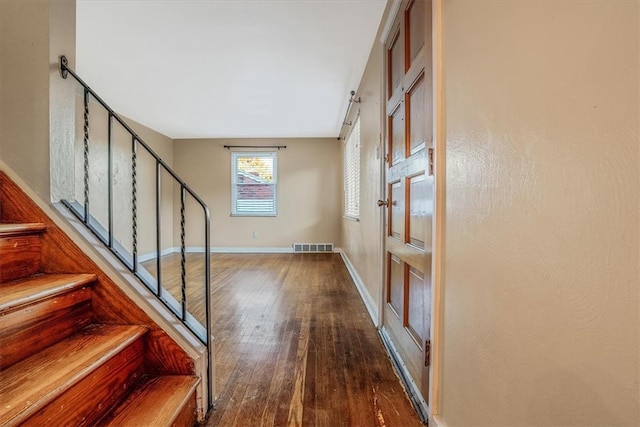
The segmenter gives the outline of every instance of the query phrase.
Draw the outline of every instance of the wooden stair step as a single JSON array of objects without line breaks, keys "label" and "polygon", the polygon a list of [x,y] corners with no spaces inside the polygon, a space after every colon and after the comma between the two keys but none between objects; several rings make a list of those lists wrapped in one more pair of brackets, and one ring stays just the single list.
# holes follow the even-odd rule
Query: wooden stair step
[{"label": "wooden stair step", "polygon": [[90,287],[98,277],[93,274],[42,274],[10,282],[0,287],[0,369],[4,369],[37,352],[64,339],[90,324],[93,316],[91,304],[92,292]]},{"label": "wooden stair step", "polygon": [[40,234],[45,231],[47,225],[39,223],[8,224],[4,223],[0,225],[0,283],[32,275],[40,271],[41,265],[41,249]]},{"label": "wooden stair step", "polygon": [[0,316],[23,306],[31,304],[36,301],[57,296],[88,285],[95,281],[97,277],[95,274],[40,274],[2,284],[0,296]]},{"label": "wooden stair step", "polygon": [[[101,399],[91,393],[93,386],[99,387],[101,382],[105,382],[109,372],[104,373],[105,378],[94,373],[100,368],[136,342],[140,342],[147,329],[143,326],[101,325],[91,325],[74,335],[23,360],[0,372],[0,393],[2,400],[0,407],[0,425],[17,425],[29,419],[34,415],[39,415],[42,419],[55,409],[48,411],[49,405],[60,399],[71,406],[64,408],[68,414],[79,410],[71,405],[75,400],[80,407],[83,400]],[[65,393],[77,388],[80,388],[78,397],[65,398]],[[84,378],[94,382],[88,387],[79,387]],[[104,402],[96,401],[95,406]]]},{"label": "wooden stair step", "polygon": [[109,418],[101,421],[99,425],[118,427],[135,427],[147,425],[152,426],[193,425],[196,419],[196,411],[195,390],[200,381],[199,377],[183,375],[171,375],[152,378],[133,392],[113,413]]}]

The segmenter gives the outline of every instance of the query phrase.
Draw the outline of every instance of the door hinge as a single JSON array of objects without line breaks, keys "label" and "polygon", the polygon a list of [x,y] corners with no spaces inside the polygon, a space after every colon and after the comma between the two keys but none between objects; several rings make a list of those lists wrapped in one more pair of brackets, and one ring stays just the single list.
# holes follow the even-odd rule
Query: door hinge
[{"label": "door hinge", "polygon": [[385,154],[384,158],[384,162],[388,164],[389,162],[390,164],[390,156],[388,152],[387,154]]},{"label": "door hinge", "polygon": [[430,340],[426,340],[425,345],[425,349],[424,353],[425,357],[425,367],[429,367],[430,365],[430,358],[431,348],[431,344]]},{"label": "door hinge", "polygon": [[428,151],[428,175],[431,176],[434,174],[434,148],[429,148]]}]

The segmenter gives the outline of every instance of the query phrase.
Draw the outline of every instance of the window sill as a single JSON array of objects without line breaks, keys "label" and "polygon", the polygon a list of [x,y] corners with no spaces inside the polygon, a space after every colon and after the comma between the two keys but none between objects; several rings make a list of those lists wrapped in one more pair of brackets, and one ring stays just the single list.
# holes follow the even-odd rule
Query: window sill
[{"label": "window sill", "polygon": [[277,217],[277,214],[257,214],[259,213],[253,214],[248,213],[236,214],[232,214],[234,213],[230,214],[230,217]]}]

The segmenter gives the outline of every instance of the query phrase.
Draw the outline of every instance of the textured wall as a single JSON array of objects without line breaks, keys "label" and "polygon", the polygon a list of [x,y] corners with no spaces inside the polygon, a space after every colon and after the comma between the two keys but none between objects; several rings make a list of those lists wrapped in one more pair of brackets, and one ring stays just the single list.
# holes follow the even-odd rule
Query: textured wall
[{"label": "textured wall", "polygon": [[377,38],[371,51],[365,71],[356,96],[361,99],[361,103],[352,106],[351,121],[359,111],[361,132],[360,165],[361,170],[360,183],[360,220],[357,222],[347,218],[342,218],[343,249],[357,271],[371,299],[370,301],[374,306],[373,311],[377,313],[380,308],[381,290],[381,265],[382,255],[381,251],[382,237],[381,222],[382,208],[376,206],[376,201],[382,197],[381,182],[381,157],[383,152],[381,139],[382,127],[381,114],[383,58],[383,48]]},{"label": "textured wall", "polygon": [[[131,135],[114,118],[113,123],[113,173],[113,213],[114,239],[120,243],[131,253],[132,248],[132,160]],[[89,202],[90,213],[106,230],[108,223],[108,112],[98,103],[91,101],[89,107]],[[155,185],[156,177],[155,160],[139,145],[136,158],[137,245],[138,255],[146,255],[156,251],[156,194]],[[75,199],[81,204],[84,200],[84,109],[82,97],[78,95],[76,99],[75,164]],[[161,180],[161,249],[173,248],[173,242],[174,188],[168,174],[163,172]],[[123,117],[127,123],[170,168],[173,164],[173,140],[133,120]],[[109,95],[103,95],[107,102]]]},{"label": "textured wall", "polygon": [[0,5],[0,156],[42,199],[49,200],[49,66],[50,30],[49,0],[24,1],[20,0],[2,0]]},{"label": "textured wall", "polygon": [[37,0],[27,1],[3,0],[0,4],[0,156],[44,200],[56,200],[63,196],[71,194],[73,181],[68,162],[72,157],[73,135],[73,90],[66,81],[61,78],[58,69],[58,56],[65,53],[73,64],[75,52],[75,0]]},{"label": "textured wall", "polygon": [[74,192],[73,162],[74,138],[74,114],[75,84],[70,78],[62,79],[59,69],[60,56],[64,55],[67,59],[70,67],[75,70],[76,16],[75,12],[76,4],[75,0],[51,0],[50,5],[50,20],[51,26],[49,58],[49,108],[50,141],[51,201],[71,198]]},{"label": "textured wall", "polygon": [[639,282],[639,105],[640,3],[636,1],[524,1],[448,0],[443,3],[443,45],[445,84],[447,188],[444,273],[444,333],[441,419],[446,426],[483,425],[640,425]]}]

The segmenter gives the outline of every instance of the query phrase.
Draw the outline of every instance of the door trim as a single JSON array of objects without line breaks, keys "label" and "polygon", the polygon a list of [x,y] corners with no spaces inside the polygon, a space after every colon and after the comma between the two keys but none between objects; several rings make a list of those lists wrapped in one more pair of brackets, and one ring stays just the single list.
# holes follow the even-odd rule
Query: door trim
[{"label": "door trim", "polygon": [[[392,29],[393,24],[397,16],[402,0],[391,0],[392,4],[388,15],[383,27],[383,29],[380,34],[379,42],[384,45]],[[386,84],[385,89],[386,91]]]},{"label": "door trim", "polygon": [[[381,130],[379,134],[378,146],[380,174],[379,192],[380,196],[379,199],[385,199],[386,195],[386,185],[385,170],[386,166],[385,155],[385,137],[387,129],[386,122],[386,113],[384,108],[380,108],[380,116]],[[384,310],[386,302],[386,262],[380,262],[379,266],[378,315],[376,327],[380,330],[383,326],[384,322]],[[378,231],[379,241],[377,255],[379,261],[384,260],[386,231],[385,226],[385,215],[383,211],[387,207],[378,207],[378,216],[379,224]],[[380,105],[384,105],[386,97],[386,77],[381,80],[381,90]],[[381,55],[384,55],[386,49],[384,45],[380,43]]]},{"label": "door trim", "polygon": [[431,356],[429,395],[431,416],[439,416],[441,380],[441,367],[443,355],[442,343],[444,322],[442,294],[443,280],[444,258],[443,254],[444,246],[446,187],[446,154],[445,115],[444,80],[442,58],[442,16],[443,0],[432,0],[432,27],[433,105],[434,155],[434,208],[432,246],[433,250],[432,266],[432,304],[431,309],[432,317],[430,334],[432,347]]}]

